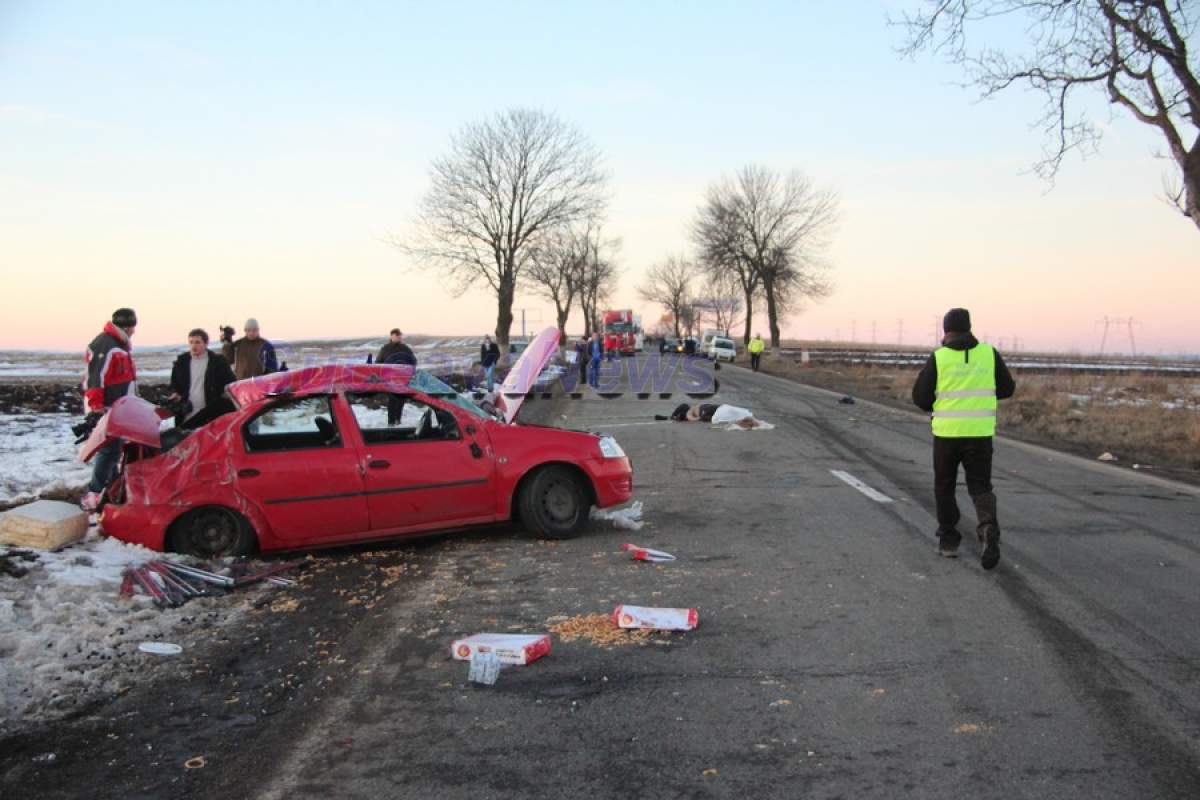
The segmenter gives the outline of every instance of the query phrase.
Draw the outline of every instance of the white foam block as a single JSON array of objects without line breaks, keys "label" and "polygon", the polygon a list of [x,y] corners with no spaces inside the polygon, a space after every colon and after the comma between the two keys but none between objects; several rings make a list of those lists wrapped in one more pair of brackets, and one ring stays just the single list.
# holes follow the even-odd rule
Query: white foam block
[{"label": "white foam block", "polygon": [[0,519],[0,543],[46,550],[54,550],[82,539],[86,534],[88,527],[87,515],[78,507],[69,503],[47,500],[40,500],[6,511]]}]

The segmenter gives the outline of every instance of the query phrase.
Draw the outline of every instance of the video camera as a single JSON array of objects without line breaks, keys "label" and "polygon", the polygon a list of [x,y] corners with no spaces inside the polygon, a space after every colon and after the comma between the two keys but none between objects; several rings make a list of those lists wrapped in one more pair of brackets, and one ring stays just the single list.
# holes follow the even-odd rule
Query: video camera
[{"label": "video camera", "polygon": [[103,416],[103,412],[91,412],[86,416],[84,422],[71,426],[71,431],[76,436],[75,444],[80,444],[86,440],[91,434],[99,420]]}]

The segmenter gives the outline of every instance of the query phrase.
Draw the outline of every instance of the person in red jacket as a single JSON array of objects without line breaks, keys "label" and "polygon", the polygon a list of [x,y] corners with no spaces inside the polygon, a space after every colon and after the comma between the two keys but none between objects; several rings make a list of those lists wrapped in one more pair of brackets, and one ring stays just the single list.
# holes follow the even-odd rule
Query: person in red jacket
[{"label": "person in red jacket", "polygon": [[[85,354],[86,372],[84,383],[84,409],[87,416],[86,424],[89,430],[120,397],[136,394],[136,370],[131,351],[131,339],[137,324],[137,316],[131,308],[120,308],[115,311],[103,330],[89,345]],[[95,456],[92,477],[81,505],[90,512],[98,507],[102,493],[115,476],[121,452],[121,443],[118,439],[100,449]]]}]

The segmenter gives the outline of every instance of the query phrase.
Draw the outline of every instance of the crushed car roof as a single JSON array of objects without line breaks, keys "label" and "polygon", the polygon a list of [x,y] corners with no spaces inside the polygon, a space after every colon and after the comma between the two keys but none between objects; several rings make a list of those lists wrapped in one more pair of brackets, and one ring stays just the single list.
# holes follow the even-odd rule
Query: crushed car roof
[{"label": "crushed car roof", "polygon": [[304,393],[363,392],[389,391],[404,393],[412,391],[409,385],[415,369],[407,365],[379,364],[338,364],[334,363],[277,373],[247,379],[230,384],[226,389],[229,395],[240,408],[269,396]]}]

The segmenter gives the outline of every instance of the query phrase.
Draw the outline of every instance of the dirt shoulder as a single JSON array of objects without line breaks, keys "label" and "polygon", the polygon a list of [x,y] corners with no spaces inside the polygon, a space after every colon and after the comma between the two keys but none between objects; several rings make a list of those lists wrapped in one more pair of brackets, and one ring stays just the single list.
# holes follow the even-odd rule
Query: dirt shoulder
[{"label": "dirt shoulder", "polygon": [[[1157,376],[1069,374],[1024,374],[1016,370],[1017,395],[1000,403],[999,426],[1004,436],[1094,460],[1106,453],[1115,457],[1114,466],[1147,472],[1200,486],[1200,411],[1192,380],[1173,381]],[[918,372],[916,368],[852,365],[803,365],[790,357],[766,358],[762,362],[762,371],[770,375],[911,411],[911,389]],[[748,360],[739,359],[739,365],[748,366]]]}]

